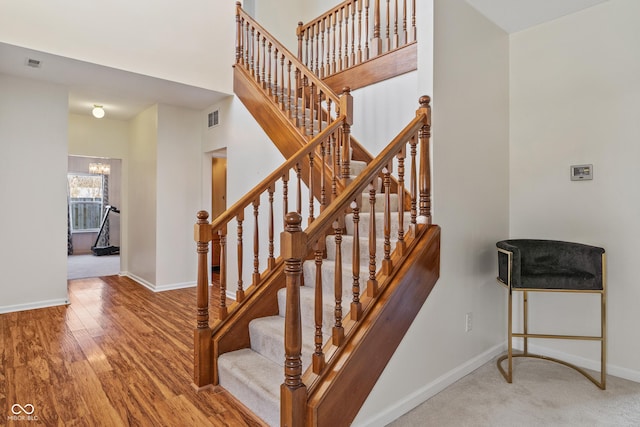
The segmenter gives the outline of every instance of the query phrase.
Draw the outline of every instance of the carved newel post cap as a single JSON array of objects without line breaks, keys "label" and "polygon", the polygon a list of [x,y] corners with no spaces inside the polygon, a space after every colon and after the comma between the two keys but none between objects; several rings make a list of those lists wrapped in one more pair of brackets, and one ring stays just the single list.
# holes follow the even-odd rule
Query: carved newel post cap
[{"label": "carved newel post cap", "polygon": [[209,213],[206,211],[202,210],[197,212],[197,219],[201,221],[206,221],[209,217]]},{"label": "carved newel post cap", "polygon": [[430,103],[431,99],[428,95],[424,95],[419,98],[419,103],[421,107],[428,107]]},{"label": "carved newel post cap", "polygon": [[290,212],[285,215],[285,231],[290,232],[294,232],[301,231],[302,216],[296,212]]},{"label": "carved newel post cap", "polygon": [[346,94],[350,94],[350,92],[351,90],[349,86],[347,86],[342,89],[342,93]]}]

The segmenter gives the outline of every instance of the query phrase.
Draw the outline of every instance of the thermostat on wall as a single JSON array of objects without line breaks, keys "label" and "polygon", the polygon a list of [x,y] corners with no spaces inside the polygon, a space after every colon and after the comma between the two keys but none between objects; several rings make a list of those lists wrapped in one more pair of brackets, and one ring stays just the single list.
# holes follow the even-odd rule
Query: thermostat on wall
[{"label": "thermostat on wall", "polygon": [[571,181],[589,180],[593,180],[593,167],[592,163],[587,165],[571,165]]}]

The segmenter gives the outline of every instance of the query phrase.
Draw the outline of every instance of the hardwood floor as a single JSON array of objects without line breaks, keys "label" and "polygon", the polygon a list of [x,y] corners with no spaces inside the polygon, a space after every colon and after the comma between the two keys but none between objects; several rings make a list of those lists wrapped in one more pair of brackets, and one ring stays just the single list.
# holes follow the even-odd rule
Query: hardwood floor
[{"label": "hardwood floor", "polygon": [[[48,426],[61,425],[120,426],[172,426],[195,425],[231,426],[265,426],[222,388],[218,387],[198,392],[192,387],[193,357],[193,330],[195,322],[195,288],[154,293],[125,277],[108,276],[100,278],[69,280],[70,305],[0,315],[0,425],[22,425],[30,418]],[[34,412],[28,416],[20,407]]]}]

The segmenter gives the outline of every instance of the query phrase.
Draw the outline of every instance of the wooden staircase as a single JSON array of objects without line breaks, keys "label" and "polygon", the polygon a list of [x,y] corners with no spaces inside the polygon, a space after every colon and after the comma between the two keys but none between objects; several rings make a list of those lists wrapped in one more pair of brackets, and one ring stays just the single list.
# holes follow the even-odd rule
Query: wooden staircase
[{"label": "wooden staircase", "polygon": [[[200,388],[219,383],[270,425],[297,426],[339,426],[351,423],[439,277],[440,228],[431,224],[429,143],[431,119],[428,97],[422,97],[415,117],[379,155],[373,158],[351,135],[352,100],[348,88],[339,97],[319,76],[275,40],[238,6],[237,19],[237,51],[233,85],[237,95],[288,160],[221,216],[208,223],[208,213],[199,211],[194,233],[198,246],[198,292],[194,383]],[[346,15],[353,19],[367,9],[369,2],[347,1],[316,22],[333,23],[328,27],[300,26],[298,40],[305,40],[305,27],[319,40],[319,28],[330,28],[326,38],[337,32]],[[220,293],[217,299],[219,318],[209,322],[208,245],[214,235],[220,236]],[[235,301],[227,307],[227,276],[231,266],[237,275]],[[234,263],[227,263],[229,239],[236,247]],[[363,56],[354,53],[352,66],[364,64]],[[252,232],[252,245],[244,243],[246,230]],[[321,65],[324,74],[332,69],[331,65]],[[289,210],[289,199],[295,200],[295,210]],[[287,215],[277,220],[276,210]],[[250,277],[250,285],[245,287],[245,277]]]}]

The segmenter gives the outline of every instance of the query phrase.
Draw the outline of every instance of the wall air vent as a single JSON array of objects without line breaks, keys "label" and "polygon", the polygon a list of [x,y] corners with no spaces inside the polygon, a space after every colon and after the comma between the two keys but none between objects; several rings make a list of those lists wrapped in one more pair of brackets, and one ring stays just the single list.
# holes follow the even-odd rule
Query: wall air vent
[{"label": "wall air vent", "polygon": [[219,110],[216,110],[208,114],[208,127],[211,128],[216,126],[219,125]]},{"label": "wall air vent", "polygon": [[27,66],[34,68],[40,68],[41,66],[41,61],[36,59],[31,58],[27,58],[26,63]]}]

